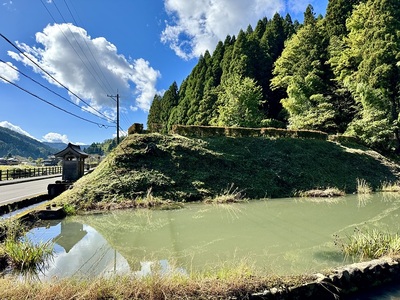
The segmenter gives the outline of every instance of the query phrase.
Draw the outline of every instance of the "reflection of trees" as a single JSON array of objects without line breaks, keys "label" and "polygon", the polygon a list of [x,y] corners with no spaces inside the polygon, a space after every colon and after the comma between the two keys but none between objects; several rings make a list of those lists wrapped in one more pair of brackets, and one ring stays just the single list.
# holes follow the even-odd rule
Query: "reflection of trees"
[{"label": "reflection of trees", "polygon": [[[93,216],[84,216],[82,222],[92,227],[106,239],[110,245],[124,257],[128,262],[132,270],[140,271],[142,267],[141,263],[144,259],[150,261],[163,259],[171,257],[175,257],[178,251],[176,243],[177,239],[174,236],[174,222],[170,222],[169,218],[158,218],[154,212],[149,210],[139,210],[135,211],[131,211],[111,213]],[[168,215],[168,211],[163,213]]]},{"label": "reflection of trees", "polygon": [[[182,266],[189,267],[204,266],[204,256],[210,262],[215,259],[224,261],[225,253],[233,253],[239,245],[231,228],[225,225],[239,220],[239,212],[231,206],[230,209],[207,206],[206,209],[198,210],[184,209],[176,211],[164,211],[140,210],[120,211],[99,215],[82,217],[80,221],[92,227],[100,233],[110,244],[115,249],[128,261],[132,271],[139,271],[142,267],[141,263],[148,261],[168,261],[172,270]],[[247,229],[242,227],[243,235],[247,235]]]},{"label": "reflection of trees", "polygon": [[[143,263],[166,260],[174,268],[182,266],[188,269],[206,269],[210,266],[240,259],[244,256],[260,258],[266,265],[281,266],[284,260],[287,265],[312,264],[308,261],[310,253],[324,251],[327,241],[333,248],[332,234],[343,234],[362,224],[386,223],[391,226],[397,224],[391,211],[399,209],[399,200],[389,203],[373,194],[369,200],[358,199],[358,195],[352,195],[337,199],[312,201],[306,199],[294,200],[272,200],[263,202],[259,201],[229,206],[197,205],[187,205],[185,209],[174,211],[129,210],[92,216],[80,216],[78,221],[91,226],[116,250],[127,260],[132,271],[137,272],[143,268]],[[327,261],[333,261],[328,255]]]}]

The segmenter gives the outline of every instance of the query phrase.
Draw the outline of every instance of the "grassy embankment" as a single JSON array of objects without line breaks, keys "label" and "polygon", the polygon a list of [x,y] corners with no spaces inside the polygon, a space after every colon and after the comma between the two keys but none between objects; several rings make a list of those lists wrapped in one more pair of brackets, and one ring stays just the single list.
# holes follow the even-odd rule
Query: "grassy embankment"
[{"label": "grassy embankment", "polygon": [[90,174],[85,176],[74,184],[73,189],[67,191],[54,200],[67,205],[72,210],[110,209],[117,207],[151,206],[161,199],[177,202],[205,200],[221,195],[226,191],[239,191],[242,197],[251,198],[270,198],[295,196],[309,190],[333,188],[350,193],[357,192],[357,180],[365,180],[375,191],[384,183],[397,182],[398,167],[377,153],[365,147],[354,145],[346,147],[332,142],[318,140],[285,138],[277,139],[255,138],[234,138],[218,137],[197,139],[174,135],[145,134],[147,135],[130,135]]},{"label": "grassy embankment", "polygon": [[[178,136],[146,135],[132,135],[127,138],[95,171],[79,180],[74,187],[55,200],[64,203],[71,211],[78,210],[159,205],[161,199],[175,201],[205,200],[228,195],[253,198],[294,196],[310,190],[327,189],[327,193],[358,192],[381,188],[391,190],[398,186],[393,184],[397,181],[397,167],[375,152],[359,146],[345,147],[331,142],[315,140],[287,139],[270,140],[259,138],[217,138],[195,139]],[[129,276],[111,278],[54,280],[49,282],[23,282],[16,284],[14,278],[1,278],[0,284],[3,288],[3,296],[8,299],[73,299],[164,299],[181,298],[185,299],[246,298],[252,293],[274,287],[294,286],[314,280],[313,276],[278,277],[258,273],[246,262],[200,274],[190,274],[186,277],[176,273],[166,277],[156,272],[151,277],[137,278]],[[370,245],[375,236],[362,235],[362,239],[356,234],[346,240],[338,239],[338,245],[343,254],[366,258],[364,240],[368,242],[368,253],[378,253]],[[379,235],[377,243],[387,242],[395,246],[388,254],[399,255],[398,236]]]}]

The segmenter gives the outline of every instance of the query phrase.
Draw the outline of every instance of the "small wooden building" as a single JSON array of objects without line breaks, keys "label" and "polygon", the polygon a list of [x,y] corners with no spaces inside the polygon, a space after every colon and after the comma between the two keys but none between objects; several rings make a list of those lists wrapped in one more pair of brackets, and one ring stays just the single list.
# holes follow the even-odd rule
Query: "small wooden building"
[{"label": "small wooden building", "polygon": [[76,145],[69,143],[67,147],[53,156],[58,157],[63,159],[63,164],[62,181],[75,181],[84,175],[85,160],[88,156],[88,154],[82,151],[79,145]]}]

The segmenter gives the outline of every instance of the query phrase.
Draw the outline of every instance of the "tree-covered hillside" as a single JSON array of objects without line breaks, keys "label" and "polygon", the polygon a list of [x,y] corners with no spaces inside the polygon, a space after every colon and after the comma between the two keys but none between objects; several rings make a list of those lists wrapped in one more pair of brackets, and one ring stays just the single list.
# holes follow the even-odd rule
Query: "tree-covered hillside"
[{"label": "tree-covered hillside", "polygon": [[[100,143],[96,142],[93,143],[84,149],[85,152],[89,154],[106,155],[112,151],[117,145],[117,138],[112,138],[114,139],[107,139]],[[124,138],[125,137],[121,137],[121,142]]]},{"label": "tree-covered hillside", "polygon": [[0,126],[0,157],[4,157],[9,155],[14,156],[30,157],[34,159],[41,158],[46,158],[51,155],[58,151],[36,140],[6,128]]},{"label": "tree-covered hillside", "polygon": [[205,52],[191,73],[182,83],[180,87],[174,82],[163,96],[155,96],[148,116],[148,130],[168,133],[173,124],[263,127],[286,127],[292,129],[314,129],[357,136],[370,145],[381,150],[400,150],[399,116],[400,100],[400,2],[396,0],[329,0],[326,17],[315,15],[310,5],[305,12],[303,25],[292,21],[290,16],[283,17],[277,14],[270,20],[266,18],[260,20],[254,29],[250,26],[245,30],[241,30],[237,36],[227,36],[224,42],[219,42],[212,54]]}]

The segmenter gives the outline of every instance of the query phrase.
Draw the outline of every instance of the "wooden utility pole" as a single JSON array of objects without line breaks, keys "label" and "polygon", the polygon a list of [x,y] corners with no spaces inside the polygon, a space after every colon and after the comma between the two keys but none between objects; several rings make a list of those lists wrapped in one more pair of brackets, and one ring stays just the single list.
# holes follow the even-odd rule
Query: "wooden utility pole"
[{"label": "wooden utility pole", "polygon": [[117,146],[119,143],[119,126],[120,128],[119,123],[119,96],[118,91],[116,96],[110,95],[106,95],[109,97],[115,100],[116,97],[117,109],[117,125],[116,123],[117,130],[116,135],[117,133]]}]

